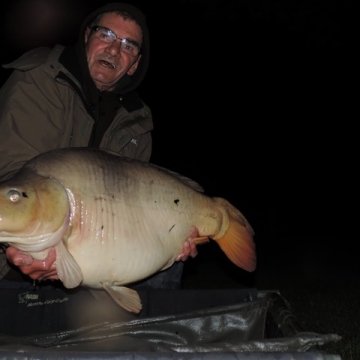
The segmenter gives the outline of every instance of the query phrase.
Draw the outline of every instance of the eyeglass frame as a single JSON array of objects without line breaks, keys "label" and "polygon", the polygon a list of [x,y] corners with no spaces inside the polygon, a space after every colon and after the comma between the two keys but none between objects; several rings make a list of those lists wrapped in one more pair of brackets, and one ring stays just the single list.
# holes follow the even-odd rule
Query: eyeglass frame
[{"label": "eyeglass frame", "polygon": [[[114,39],[110,41],[107,41],[100,38],[95,35],[99,40],[104,42],[110,44],[114,43],[116,40],[120,40],[121,45],[120,46],[121,51],[123,51],[131,56],[135,57],[139,55],[141,52],[141,47],[136,41],[128,39],[129,38],[121,38],[116,35],[112,30],[106,27],[99,25],[95,25],[90,27],[91,31],[95,33],[100,29],[106,30],[107,34],[108,32],[111,38],[112,36]],[[129,44],[134,47],[138,49],[138,51],[136,55],[131,54],[122,48],[123,43],[124,45]]]}]

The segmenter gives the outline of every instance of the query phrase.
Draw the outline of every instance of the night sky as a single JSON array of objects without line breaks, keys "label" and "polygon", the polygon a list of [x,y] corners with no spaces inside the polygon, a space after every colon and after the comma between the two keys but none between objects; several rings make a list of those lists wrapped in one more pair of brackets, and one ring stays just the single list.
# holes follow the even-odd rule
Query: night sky
[{"label": "night sky", "polygon": [[[301,1],[244,0],[232,1],[172,1],[165,5],[160,1],[134,1],[147,15],[151,41],[151,61],[148,75],[139,90],[143,98],[152,109],[155,123],[153,162],[190,177],[200,183],[208,194],[225,197],[243,212],[255,229],[258,241],[275,241],[290,234],[318,234],[333,239],[352,242],[355,234],[353,215],[355,193],[353,188],[355,168],[354,116],[350,110],[354,97],[349,90],[352,76],[351,63],[351,24],[345,2],[325,0]],[[69,44],[76,40],[78,28],[84,16],[90,11],[108,2],[100,1],[75,1],[17,0],[2,5],[2,32],[1,63],[9,62],[27,50],[39,46],[51,46],[56,43]],[[9,73],[3,68],[0,73],[3,82]]]}]

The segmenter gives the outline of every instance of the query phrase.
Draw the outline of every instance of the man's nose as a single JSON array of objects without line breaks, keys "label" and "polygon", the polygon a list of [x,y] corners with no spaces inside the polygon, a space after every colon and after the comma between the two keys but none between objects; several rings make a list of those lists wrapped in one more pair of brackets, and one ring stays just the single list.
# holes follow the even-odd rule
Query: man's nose
[{"label": "man's nose", "polygon": [[114,56],[114,55],[118,55],[116,54],[120,53],[120,47],[117,41],[113,41],[115,42],[110,43],[107,49],[108,49],[109,53]]}]

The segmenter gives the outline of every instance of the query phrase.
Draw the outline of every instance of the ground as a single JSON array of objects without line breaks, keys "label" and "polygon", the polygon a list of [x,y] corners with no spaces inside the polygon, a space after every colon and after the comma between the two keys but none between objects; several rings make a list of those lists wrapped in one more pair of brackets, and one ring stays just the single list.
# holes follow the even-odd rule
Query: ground
[{"label": "ground", "polygon": [[324,334],[337,334],[343,337],[339,342],[325,345],[320,349],[328,354],[339,354],[343,360],[351,360],[360,359],[360,338],[358,321],[360,314],[358,303],[360,297],[359,278],[359,265],[356,253],[343,246],[341,239],[321,239],[316,235],[306,237],[290,235],[286,238],[269,241],[258,249],[258,267],[254,274],[248,274],[232,265],[215,243],[199,249],[198,258],[191,259],[185,266],[183,287],[188,288],[236,288],[246,286],[255,287],[260,290],[278,290],[290,303],[293,313],[297,318],[304,330]]}]

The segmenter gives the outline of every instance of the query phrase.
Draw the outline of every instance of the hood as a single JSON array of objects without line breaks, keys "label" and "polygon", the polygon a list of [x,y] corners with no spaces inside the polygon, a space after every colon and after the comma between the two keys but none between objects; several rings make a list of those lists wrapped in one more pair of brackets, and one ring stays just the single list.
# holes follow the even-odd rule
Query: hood
[{"label": "hood", "polygon": [[126,11],[131,14],[139,25],[141,26],[143,34],[143,41],[141,51],[142,57],[136,72],[131,77],[127,75],[118,82],[118,89],[114,91],[123,95],[133,91],[140,85],[144,78],[148,69],[150,49],[149,46],[149,34],[145,16],[138,8],[130,4],[126,3],[115,2],[107,4],[99,8],[88,15],[83,22],[80,28],[78,41],[76,47],[82,70],[86,78],[90,78],[87,62],[85,50],[84,35],[87,28],[96,17],[103,12],[122,11]]}]

